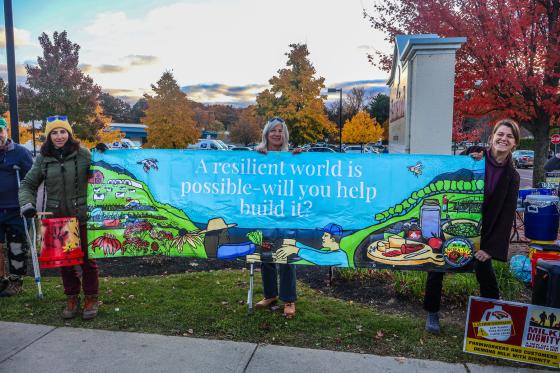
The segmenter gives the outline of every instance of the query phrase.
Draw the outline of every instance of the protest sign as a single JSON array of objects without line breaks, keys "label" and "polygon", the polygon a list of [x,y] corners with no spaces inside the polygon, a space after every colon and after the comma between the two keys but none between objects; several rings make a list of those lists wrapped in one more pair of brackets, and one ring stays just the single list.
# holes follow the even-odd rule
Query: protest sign
[{"label": "protest sign", "polygon": [[548,307],[474,297],[470,297],[465,328],[464,351],[470,353],[559,368],[560,364],[560,309]]},{"label": "protest sign", "polygon": [[120,150],[94,153],[88,195],[88,239],[91,258],[161,254],[224,259],[245,258],[249,261],[326,265],[342,267],[397,268],[447,271],[468,269],[475,249],[480,244],[480,224],[484,185],[484,163],[465,156],[341,154],[306,153],[297,155],[272,151],[265,155],[254,152],[188,151],[170,150]]}]

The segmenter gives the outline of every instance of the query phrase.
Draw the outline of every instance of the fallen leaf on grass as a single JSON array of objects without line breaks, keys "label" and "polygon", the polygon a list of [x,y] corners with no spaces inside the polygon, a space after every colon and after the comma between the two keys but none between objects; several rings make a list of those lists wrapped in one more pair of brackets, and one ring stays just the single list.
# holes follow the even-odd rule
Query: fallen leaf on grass
[{"label": "fallen leaf on grass", "polygon": [[226,305],[229,303],[226,301],[222,301],[221,303],[222,305]]},{"label": "fallen leaf on grass", "polygon": [[270,329],[270,324],[268,322],[264,321],[259,324],[259,329],[267,331],[271,330]]},{"label": "fallen leaf on grass", "polygon": [[384,332],[382,330],[378,330],[376,333],[376,334],[375,338],[378,339],[382,339],[384,336]]},{"label": "fallen leaf on grass", "polygon": [[419,341],[421,345],[424,345],[424,342],[422,338],[421,337]]}]

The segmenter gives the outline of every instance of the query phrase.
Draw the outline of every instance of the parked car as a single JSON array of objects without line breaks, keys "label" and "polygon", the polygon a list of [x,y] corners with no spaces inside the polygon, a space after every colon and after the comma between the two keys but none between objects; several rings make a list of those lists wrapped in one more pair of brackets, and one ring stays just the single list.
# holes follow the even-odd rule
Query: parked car
[{"label": "parked car", "polygon": [[369,153],[369,151],[365,145],[362,149],[362,146],[358,145],[349,145],[344,149],[346,153]]},{"label": "parked car", "polygon": [[229,150],[233,147],[234,147],[233,145],[229,145],[223,142],[222,140],[217,139],[214,141],[217,141],[224,149]]},{"label": "parked car", "polygon": [[328,149],[329,148],[335,151],[336,152],[338,152],[345,153],[345,152],[344,148],[341,149],[339,145],[334,145],[330,144],[332,145],[328,145]]},{"label": "parked car", "polygon": [[186,148],[188,149],[195,150],[228,150],[227,145],[225,148],[218,140],[210,139],[199,139],[197,143],[195,144],[188,144],[190,145]]},{"label": "parked car", "polygon": [[326,152],[335,153],[335,150],[332,149],[328,147],[314,147],[307,149],[307,152]]},{"label": "parked car", "polygon": [[140,149],[140,146],[136,143],[129,139],[125,138],[124,138],[119,141],[114,142],[109,144],[107,144],[110,149]]},{"label": "parked car", "polygon": [[515,167],[520,168],[526,168],[531,167],[533,166],[534,158],[534,151],[530,150],[517,150],[512,153],[512,157]]}]

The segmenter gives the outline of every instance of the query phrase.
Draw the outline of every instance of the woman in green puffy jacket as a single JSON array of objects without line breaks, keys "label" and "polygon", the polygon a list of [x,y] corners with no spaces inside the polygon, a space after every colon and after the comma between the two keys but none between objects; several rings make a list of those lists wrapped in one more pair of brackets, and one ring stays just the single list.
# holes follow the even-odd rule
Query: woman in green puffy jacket
[{"label": "woman in green puffy jacket", "polygon": [[74,139],[72,129],[66,116],[53,116],[48,118],[45,132],[46,142],[41,146],[40,154],[22,182],[19,194],[19,198],[22,214],[29,218],[36,216],[37,210],[36,202],[39,186],[43,181],[45,185],[42,210],[52,213],[54,218],[69,217],[77,217],[80,227],[80,241],[85,254],[81,281],[79,274],[73,266],[61,267],[61,274],[65,293],[67,297],[67,304],[61,316],[66,319],[74,318],[78,314],[80,307],[79,293],[82,286],[85,294],[85,302],[82,315],[84,319],[92,319],[97,315],[98,307],[98,268],[95,260],[87,259],[87,235],[86,231],[87,193],[88,174],[91,161],[91,155],[89,151],[81,146],[78,140]]}]

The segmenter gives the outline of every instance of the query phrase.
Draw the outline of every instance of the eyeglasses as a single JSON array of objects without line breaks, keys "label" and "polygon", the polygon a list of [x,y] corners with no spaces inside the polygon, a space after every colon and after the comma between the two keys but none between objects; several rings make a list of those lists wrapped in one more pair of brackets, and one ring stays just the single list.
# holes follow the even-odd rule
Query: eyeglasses
[{"label": "eyeglasses", "polygon": [[68,117],[64,115],[57,115],[53,116],[47,117],[47,122],[53,122],[57,120],[63,121],[67,121],[68,119]]}]

